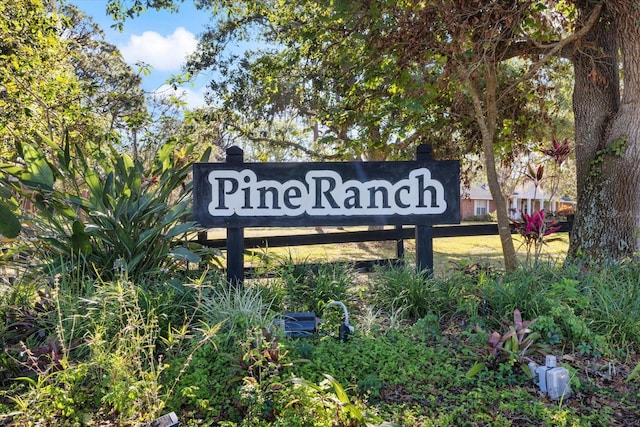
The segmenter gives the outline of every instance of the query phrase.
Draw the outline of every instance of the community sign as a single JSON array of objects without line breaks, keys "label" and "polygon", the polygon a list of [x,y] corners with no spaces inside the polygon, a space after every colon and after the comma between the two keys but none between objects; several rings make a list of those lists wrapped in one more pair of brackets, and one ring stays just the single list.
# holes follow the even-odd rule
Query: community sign
[{"label": "community sign", "polygon": [[245,163],[241,162],[209,163],[196,163],[193,170],[194,218],[202,227],[261,227],[377,225],[427,225],[460,223],[460,167],[458,161],[434,161],[429,158],[425,160],[382,162]]}]

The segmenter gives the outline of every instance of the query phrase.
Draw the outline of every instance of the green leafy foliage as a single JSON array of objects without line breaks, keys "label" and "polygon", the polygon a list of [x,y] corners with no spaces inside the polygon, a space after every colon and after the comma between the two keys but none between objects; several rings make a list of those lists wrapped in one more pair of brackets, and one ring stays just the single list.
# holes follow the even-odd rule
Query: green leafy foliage
[{"label": "green leafy foliage", "polygon": [[[14,190],[33,201],[35,211],[26,213],[31,226],[24,234],[33,243],[31,249],[46,271],[61,272],[64,265],[72,265],[88,275],[96,275],[108,280],[120,272],[125,272],[134,280],[161,275],[165,271],[183,269],[190,263],[199,263],[202,259],[196,253],[197,249],[179,241],[181,236],[194,229],[194,223],[187,221],[190,210],[190,187],[185,183],[191,168],[187,158],[189,151],[177,152],[176,144],[167,144],[159,152],[152,165],[148,167],[113,149],[95,159],[96,165],[84,158],[71,158],[66,147],[58,147],[57,155],[63,160],[58,175],[63,189],[54,188],[50,180],[34,180],[34,168],[6,167],[5,171],[18,179]],[[38,152],[37,148],[22,144],[23,148]]]},{"label": "green leafy foliage", "polygon": [[[618,318],[598,315],[608,300],[588,297],[594,288],[631,298],[630,290],[637,280],[637,268],[625,267],[575,278],[573,269],[540,272],[525,282],[531,271],[481,276],[462,275],[451,281],[431,279],[434,298],[443,307],[454,307],[461,301],[487,298],[488,318],[470,304],[455,310],[440,308],[442,315],[430,314],[412,324],[408,320],[394,325],[383,311],[377,312],[377,328],[361,328],[365,315],[363,301],[370,301],[371,293],[359,293],[360,304],[353,304],[351,319],[357,330],[346,343],[322,333],[306,339],[285,339],[278,330],[271,330],[266,313],[275,314],[267,299],[261,302],[255,296],[266,292],[272,281],[250,283],[258,289],[240,292],[233,298],[244,298],[255,314],[227,314],[214,318],[209,312],[218,296],[208,287],[218,279],[204,275],[180,292],[170,286],[138,286],[126,280],[87,282],[83,275],[72,281],[67,273],[52,278],[52,288],[23,281],[1,307],[5,320],[2,346],[16,349],[7,355],[16,358],[15,370],[4,370],[7,413],[13,413],[13,423],[39,422],[54,425],[111,422],[139,424],[162,412],[175,411],[184,423],[214,423],[244,426],[404,425],[473,425],[485,423],[507,425],[514,419],[529,419],[533,424],[557,425],[557,420],[567,418],[582,423],[615,424],[617,414],[602,409],[612,397],[636,408],[633,392],[621,395],[604,387],[597,376],[583,374],[577,366],[571,367],[580,378],[574,390],[586,399],[559,406],[538,398],[527,376],[514,367],[542,347],[544,331],[555,331],[560,339],[554,351],[574,349],[574,358],[601,360],[596,350],[609,347],[607,361],[631,354],[629,343],[619,341],[623,335],[611,335],[609,343],[600,343],[591,327],[617,326]],[[538,315],[538,322],[525,320],[510,308],[511,318],[496,324],[490,314],[510,305],[520,291],[524,300],[536,295]],[[575,320],[584,316],[585,339],[573,340],[567,308],[574,309]],[[495,290],[522,279],[523,287],[512,287],[513,298]],[[637,373],[628,375],[627,387],[635,387]],[[489,325],[481,328],[495,333],[477,334],[476,323]],[[5,381],[16,376],[30,377],[20,381]],[[235,322],[234,331],[224,323]],[[21,350],[27,358],[16,357]]]},{"label": "green leafy foliage", "polygon": [[316,397],[308,400],[317,400],[327,410],[333,413],[334,420],[337,419],[343,424],[347,424],[355,426],[362,426],[379,425],[383,420],[379,417],[371,413],[357,403],[352,402],[347,393],[339,382],[329,374],[324,374],[325,379],[317,385],[300,378],[295,378],[290,381],[316,394]]},{"label": "green leafy foliage", "polygon": [[[487,27],[500,27],[498,16],[508,15],[511,22],[520,22],[526,18],[535,23],[545,22],[546,12],[531,8],[522,8],[512,15],[504,9],[488,11],[470,4],[458,5],[450,10],[431,4],[380,2],[373,6],[363,1],[327,5],[314,1],[302,1],[292,4],[263,2],[237,3],[206,1],[197,4],[212,12],[212,25],[202,34],[200,47],[190,59],[188,67],[192,73],[214,69],[222,78],[211,83],[214,90],[220,94],[227,123],[247,141],[262,145],[259,152],[267,156],[286,147],[308,156],[365,157],[372,160],[406,157],[410,145],[426,141],[452,152],[478,151],[479,130],[459,70],[461,66],[473,67],[482,55],[470,41],[468,32],[476,31],[459,22],[456,33],[447,29],[448,23],[457,17],[471,15],[482,18]],[[520,80],[526,69],[524,62],[506,61],[500,68],[500,88],[509,88],[508,102],[499,104],[500,145],[515,145],[541,127],[529,126],[531,119],[544,111],[546,104],[537,94],[544,93],[546,86]],[[119,20],[134,17],[144,9],[145,1],[129,6],[112,0],[108,8],[110,15]],[[259,41],[239,62],[226,47],[230,40]],[[286,129],[283,123],[304,122],[302,131],[308,134],[314,122],[319,123],[313,140],[301,142],[297,132]],[[145,2],[148,8],[178,7],[178,2]],[[519,34],[529,27],[514,25]],[[480,31],[490,39],[496,33]],[[548,33],[555,27],[540,25]]]},{"label": "green leafy foliage", "polygon": [[[31,209],[30,205],[11,191],[15,185],[10,177],[19,168],[22,182],[29,187],[47,193],[54,190],[54,182],[60,178],[60,166],[65,167],[71,157],[90,158],[105,145],[119,142],[121,135],[132,126],[126,120],[135,117],[143,121],[146,114],[144,95],[140,87],[140,78],[134,74],[115,47],[105,42],[103,32],[74,6],[36,0],[16,0],[10,7],[3,5],[0,9],[0,32],[5,35],[0,52],[0,134],[3,142],[0,148],[0,162],[7,173],[0,176],[0,233],[7,238],[15,238],[21,230],[21,211]],[[52,202],[43,194],[39,202],[46,203]],[[65,146],[64,157],[59,154],[61,146]],[[11,242],[15,247],[20,243]]]},{"label": "green leafy foliage", "polygon": [[[3,370],[2,380],[6,386],[6,395],[14,401],[18,410],[12,417],[17,424],[39,423],[53,425],[73,425],[96,422],[104,418],[124,425],[150,421],[160,414],[181,378],[179,373],[166,384],[162,382],[164,373],[169,367],[165,360],[178,363],[171,357],[184,339],[189,339],[189,345],[183,345],[184,355],[180,366],[175,365],[176,371],[185,371],[195,352],[208,345],[219,330],[219,325],[212,327],[195,327],[193,316],[185,317],[173,316],[176,327],[163,330],[166,320],[162,311],[164,300],[154,302],[152,296],[158,289],[152,292],[125,280],[103,281],[75,285],[63,274],[51,279],[53,286],[39,288],[37,298],[29,305],[23,300],[22,310],[15,306],[6,311],[8,318],[5,326],[10,333],[3,336],[4,353],[15,365],[13,370]],[[19,282],[12,299],[17,303],[34,291],[30,282]],[[17,376],[22,376],[22,380],[15,382]],[[76,280],[88,281],[83,276]],[[7,381],[8,374],[13,381]],[[183,309],[192,304],[191,300]]]},{"label": "green leafy foliage", "polygon": [[6,205],[0,205],[0,235],[9,238],[13,238],[17,237],[21,229],[21,225],[17,217],[13,211]]},{"label": "green leafy foliage", "polygon": [[354,270],[346,264],[327,264],[295,263],[291,257],[282,261],[280,265],[275,268],[278,279],[282,284],[285,295],[282,308],[291,311],[310,311],[322,316],[327,304],[332,301],[340,301],[347,302],[351,297],[350,289],[354,283]]},{"label": "green leafy foliage", "polygon": [[631,342],[640,339],[640,317],[639,286],[638,269],[636,265],[631,264],[615,268],[602,269],[599,274],[588,275],[583,279],[582,288],[589,302],[584,301],[583,309],[576,307],[575,314],[580,317],[583,315],[588,314],[590,320],[586,326],[591,333],[584,336],[588,342],[600,337],[594,344],[601,352],[603,348],[602,341],[608,342],[608,346],[614,349],[619,348],[620,343]]}]

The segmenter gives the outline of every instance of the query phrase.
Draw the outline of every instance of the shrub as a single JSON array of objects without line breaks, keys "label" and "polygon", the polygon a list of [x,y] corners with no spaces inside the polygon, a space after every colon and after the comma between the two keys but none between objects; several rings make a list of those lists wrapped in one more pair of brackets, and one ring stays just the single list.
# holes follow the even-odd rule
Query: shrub
[{"label": "shrub", "polygon": [[[162,388],[160,378],[167,366],[163,359],[174,350],[181,330],[183,339],[190,335],[196,349],[210,341],[219,328],[200,327],[197,332],[188,321],[170,331],[161,331],[153,300],[148,295],[149,291],[126,280],[100,281],[76,287],[91,292],[87,294],[73,293],[66,281],[58,277],[51,281],[50,292],[42,292],[36,303],[41,308],[38,316],[33,316],[28,330],[39,330],[36,340],[28,339],[27,330],[22,331],[24,339],[15,349],[14,356],[25,379],[23,384],[12,389],[9,395],[18,409],[14,422],[44,423],[48,425],[85,424],[89,421],[96,422],[104,416],[123,424],[150,421],[159,415],[165,406],[166,395],[171,393],[171,387]],[[173,385],[180,380],[179,376],[173,379]],[[20,324],[26,324],[23,316]]]},{"label": "shrub", "polygon": [[464,218],[464,221],[477,222],[490,222],[495,221],[495,215],[488,213],[489,214],[475,215]]},{"label": "shrub", "polygon": [[29,242],[30,251],[37,257],[29,262],[38,261],[43,263],[37,274],[78,271],[85,276],[110,280],[125,271],[136,282],[153,277],[161,277],[168,271],[180,271],[189,263],[200,262],[201,258],[195,254],[197,247],[180,241],[181,236],[194,229],[194,223],[184,220],[189,215],[190,187],[185,184],[191,169],[189,161],[190,148],[177,156],[174,143],[167,143],[159,151],[149,168],[114,149],[107,153],[97,154],[95,159],[86,159],[82,156],[71,157],[65,147],[56,147],[60,161],[56,169],[45,162],[39,163],[40,170],[35,174],[28,168],[13,167],[5,170],[17,178],[14,190],[33,203],[33,210],[24,212],[30,217],[23,220],[31,226],[23,230],[23,242]]},{"label": "shrub", "polygon": [[[157,363],[154,352],[157,333],[157,324],[152,316],[145,316],[139,308],[137,290],[130,283],[119,281],[99,284],[92,298],[85,298],[73,305],[56,295],[60,289],[57,285],[52,288],[52,310],[48,313],[56,325],[47,337],[48,350],[41,354],[36,353],[41,347],[29,348],[25,346],[23,352],[26,356],[22,364],[31,378],[25,383],[26,390],[12,397],[20,408],[20,417],[33,422],[45,422],[50,425],[73,421],[79,422],[89,413],[97,408],[104,408],[106,412],[113,412],[121,420],[143,420],[140,416],[153,417],[163,406],[156,377],[163,365]],[[75,340],[80,335],[86,342]]]}]

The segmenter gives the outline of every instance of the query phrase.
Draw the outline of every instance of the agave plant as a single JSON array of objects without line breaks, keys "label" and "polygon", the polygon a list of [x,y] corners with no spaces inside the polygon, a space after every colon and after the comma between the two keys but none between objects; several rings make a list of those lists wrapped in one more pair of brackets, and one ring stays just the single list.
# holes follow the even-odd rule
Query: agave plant
[{"label": "agave plant", "polygon": [[[195,252],[196,246],[178,237],[194,229],[195,223],[189,221],[191,187],[186,182],[191,169],[190,158],[192,147],[178,149],[175,143],[167,143],[159,151],[151,164],[146,165],[113,148],[90,159],[80,156],[70,156],[68,147],[57,147],[56,156],[46,156],[37,148],[24,144],[19,148],[26,154],[41,161],[1,168],[6,174],[12,175],[16,181],[14,191],[30,201],[30,209],[26,209],[24,221],[28,226],[23,231],[23,236],[30,244],[30,250],[49,273],[79,269],[85,274],[108,279],[125,272],[131,279],[139,279],[173,270],[188,262],[199,262],[200,258]],[[56,164],[46,158],[57,158]]]}]

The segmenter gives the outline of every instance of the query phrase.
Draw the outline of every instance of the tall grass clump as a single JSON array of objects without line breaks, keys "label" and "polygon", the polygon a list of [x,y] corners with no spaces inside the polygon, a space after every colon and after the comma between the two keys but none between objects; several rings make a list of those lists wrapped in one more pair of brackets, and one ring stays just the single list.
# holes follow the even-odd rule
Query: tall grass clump
[{"label": "tall grass clump", "polygon": [[140,417],[146,412],[155,417],[163,407],[163,398],[159,385],[159,375],[165,367],[155,350],[159,334],[157,317],[152,309],[144,313],[139,303],[139,290],[130,282],[123,280],[101,283],[95,296],[87,301],[87,313],[91,323],[88,336],[88,346],[91,354],[90,359],[101,381],[98,387],[101,404],[116,412],[122,420],[149,421]]},{"label": "tall grass clump", "polygon": [[423,317],[427,314],[440,311],[443,307],[443,296],[434,285],[436,281],[429,278],[429,275],[407,266],[392,266],[383,268],[377,268],[369,283],[369,290],[373,305],[390,314],[396,312],[401,309],[404,317],[415,320]]},{"label": "tall grass clump", "polygon": [[596,273],[586,275],[582,281],[582,285],[585,293],[588,297],[589,304],[583,313],[590,318],[590,327],[593,332],[605,338],[611,347],[624,350],[634,348],[640,343],[640,266],[630,264],[605,268]]},{"label": "tall grass clump", "polygon": [[549,276],[544,274],[540,271],[536,272],[528,270],[515,270],[501,275],[483,283],[481,291],[483,299],[486,303],[486,314],[498,318],[511,313],[517,308],[528,317],[534,317],[549,310],[549,300],[546,295],[549,287]]},{"label": "tall grass clump", "polygon": [[259,285],[246,283],[242,286],[232,286],[225,280],[221,278],[214,282],[202,285],[202,297],[199,309],[199,317],[207,324],[222,324],[221,330],[226,335],[233,337],[244,334],[246,330],[255,327],[271,328],[274,316],[272,309],[273,300],[266,300],[263,296],[264,292]]},{"label": "tall grass clump", "polygon": [[337,263],[315,264],[307,262],[297,262],[293,258],[289,257],[283,259],[275,270],[275,275],[281,280],[285,295],[282,309],[293,311],[309,311],[321,314],[330,301],[348,301],[351,297],[351,291],[355,282],[355,273],[352,267],[344,263]]}]

